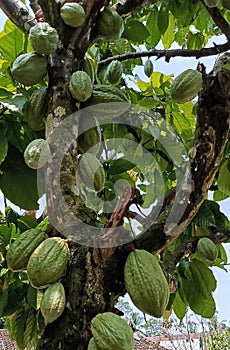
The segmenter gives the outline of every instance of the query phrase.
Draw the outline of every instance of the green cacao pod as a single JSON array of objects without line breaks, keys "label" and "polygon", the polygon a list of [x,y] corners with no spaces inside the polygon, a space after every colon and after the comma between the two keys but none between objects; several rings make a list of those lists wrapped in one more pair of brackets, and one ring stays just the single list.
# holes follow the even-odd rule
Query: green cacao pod
[{"label": "green cacao pod", "polygon": [[[97,154],[98,150],[100,149],[102,137],[101,132],[101,128],[97,118],[89,114],[85,114],[80,116],[80,121],[78,130],[79,134],[77,141],[77,146],[78,150],[82,153],[84,153],[88,152],[93,154]],[[82,131],[85,130],[84,132]]]},{"label": "green cacao pod", "polygon": [[14,62],[13,63],[11,69],[11,73],[14,79],[20,83],[24,85],[29,86],[34,85],[38,83],[46,76],[47,72],[47,60],[45,56],[39,55],[34,52],[30,52],[32,53],[21,54],[23,55],[18,56]]},{"label": "green cacao pod", "polygon": [[207,237],[203,237],[199,239],[197,246],[196,251],[201,258],[206,260],[210,262],[214,262],[218,256],[218,250],[216,246],[213,242],[212,240]]},{"label": "green cacao pod", "polygon": [[93,64],[91,59],[86,55],[83,61],[83,65],[82,67],[83,69],[88,75],[91,79],[92,83],[94,82],[95,78],[95,73]]},{"label": "green cacao pod", "polygon": [[178,103],[184,103],[189,101],[193,99],[198,93],[201,90],[202,86],[202,74],[196,70],[191,69],[187,69],[176,77],[171,86],[171,96],[174,101]]},{"label": "green cacao pod", "polygon": [[47,88],[45,87],[39,87],[41,88],[37,89],[32,93],[28,102],[27,108],[25,112],[25,119],[27,123],[32,130],[37,131],[41,130],[45,128],[44,118],[46,114],[47,110],[46,95],[47,97]]},{"label": "green cacao pod", "polygon": [[72,97],[77,100],[81,102],[85,101],[90,98],[90,97],[92,93],[92,84],[90,76],[85,72],[83,71],[77,71],[72,74],[69,85],[69,87]]},{"label": "green cacao pod", "polygon": [[123,72],[123,67],[120,61],[116,60],[113,60],[108,66],[106,73],[106,77],[109,83],[111,84],[115,84],[119,82],[122,76]]},{"label": "green cacao pod", "polygon": [[151,60],[149,59],[147,59],[144,65],[144,72],[147,77],[150,77],[153,72],[153,64]]},{"label": "green cacao pod", "polygon": [[51,284],[55,282],[64,275],[66,271],[67,265],[70,255],[68,245],[64,239],[57,237],[53,237],[45,240],[40,244],[38,246],[31,255],[27,265],[27,271],[29,280],[32,286],[39,289],[45,288]]},{"label": "green cacao pod", "polygon": [[46,163],[50,156],[50,153],[48,145],[45,139],[36,139],[29,143],[24,152],[24,158],[25,162],[30,168],[34,169],[38,169],[40,168]]},{"label": "green cacao pod", "polygon": [[134,341],[132,329],[128,325],[126,321],[122,319],[117,315],[110,312],[106,312],[97,315],[92,319],[91,326],[92,333],[95,340],[96,344],[100,350],[133,350],[134,345]]},{"label": "green cacao pod", "polygon": [[130,253],[126,261],[124,271],[125,285],[128,293],[135,306],[143,312],[155,317],[160,317],[163,315],[169,299],[169,286],[162,270],[158,262],[154,256],[145,250],[137,250]]},{"label": "green cacao pod", "polygon": [[99,192],[103,189],[105,181],[105,172],[103,166],[99,161],[93,154],[87,153],[83,155],[82,155],[79,161],[78,168],[78,173],[83,183],[89,188],[97,192]]},{"label": "green cacao pod", "polygon": [[79,27],[84,23],[85,19],[85,13],[84,9],[80,4],[76,3],[72,2],[74,3],[69,2],[71,3],[65,3],[61,8],[60,13],[61,17],[65,24],[66,24],[72,27]]},{"label": "green cacao pod", "polygon": [[123,91],[117,87],[111,85],[105,84],[101,84],[99,85],[94,85],[93,88],[92,96],[88,102],[91,105],[103,103],[116,102],[120,102],[129,101],[127,97]]},{"label": "green cacao pod", "polygon": [[43,316],[45,320],[45,324],[48,324],[53,322],[58,318],[60,317],[64,310],[66,302],[66,299],[64,287],[62,283],[58,282],[56,282],[48,287],[46,291],[45,291],[41,300],[40,309]]},{"label": "green cacao pod", "polygon": [[43,241],[49,237],[46,234],[40,230],[36,228],[30,229],[23,232],[12,244],[9,248],[6,255],[7,267],[13,271],[22,271],[27,268],[27,264],[31,255],[38,245]]},{"label": "green cacao pod", "polygon": [[219,0],[204,0],[205,5],[210,8],[215,7],[219,4]]},{"label": "green cacao pod", "polygon": [[99,15],[98,21],[96,24],[96,29],[98,34],[108,41],[112,40],[116,40],[120,38],[124,30],[124,25],[122,17],[113,9],[109,7],[106,7],[103,12],[102,11]]},{"label": "green cacao pod", "polygon": [[229,0],[220,0],[220,2],[224,9],[229,10],[230,10],[230,4]]},{"label": "green cacao pod", "polygon": [[53,53],[56,49],[58,44],[59,38],[58,34],[55,28],[51,27],[47,22],[38,22],[35,26],[31,27],[29,34],[29,39],[32,47],[34,51],[39,54],[49,55]]},{"label": "green cacao pod", "polygon": [[94,339],[95,338],[91,338],[89,342],[87,350],[99,350],[99,348],[98,348],[96,343]]}]

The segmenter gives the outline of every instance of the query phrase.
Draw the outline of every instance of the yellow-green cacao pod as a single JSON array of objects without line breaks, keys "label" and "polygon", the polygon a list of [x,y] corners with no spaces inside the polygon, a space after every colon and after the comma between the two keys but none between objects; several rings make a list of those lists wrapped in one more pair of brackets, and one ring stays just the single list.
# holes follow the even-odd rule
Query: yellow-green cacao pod
[{"label": "yellow-green cacao pod", "polygon": [[230,4],[229,0],[220,0],[221,5],[225,8],[224,9],[230,10]]},{"label": "yellow-green cacao pod", "polygon": [[135,306],[145,313],[158,318],[162,316],[166,308],[169,298],[169,287],[164,274],[158,262],[154,256],[145,250],[139,250],[137,249],[130,253],[126,261],[124,271],[125,285],[128,293]]},{"label": "yellow-green cacao pod", "polygon": [[196,251],[201,258],[210,262],[214,262],[218,256],[218,250],[216,246],[213,242],[212,240],[207,237],[202,237],[204,238],[200,238],[197,245]]},{"label": "yellow-green cacao pod", "polygon": [[110,312],[106,312],[97,315],[92,319],[91,326],[92,333],[97,346],[101,350],[133,350],[134,345],[134,341],[132,329],[129,326],[126,321],[122,319],[117,315]]},{"label": "yellow-green cacao pod", "polygon": [[43,316],[45,320],[45,324],[49,324],[55,321],[63,312],[65,308],[66,300],[65,292],[63,284],[59,282],[56,282],[48,287],[46,291],[44,293],[41,300],[40,309]]},{"label": "yellow-green cacao pod", "polygon": [[[84,114],[80,116],[79,130],[78,128],[79,135],[77,141],[77,146],[78,150],[82,153],[84,153],[88,152],[93,154],[97,154],[98,150],[100,149],[102,137],[101,132],[101,128],[97,118],[89,114]],[[85,130],[84,132],[82,131]]]},{"label": "yellow-green cacao pod", "polygon": [[13,63],[11,69],[11,73],[14,79],[20,83],[24,85],[29,86],[34,85],[38,83],[46,76],[47,72],[47,60],[45,56],[37,54],[38,53],[32,52],[30,53],[23,54],[19,56],[18,56],[14,62]]},{"label": "yellow-green cacao pod", "polygon": [[96,343],[94,339],[95,338],[91,338],[89,342],[87,350],[99,350],[99,348],[98,348]]},{"label": "yellow-green cacao pod", "polygon": [[46,115],[47,109],[46,94],[47,96],[47,88],[45,87],[41,87],[32,92],[32,93],[29,99],[26,111],[25,112],[25,119],[27,123],[32,130],[37,131],[44,129],[45,127],[44,119]]},{"label": "yellow-green cacao pod", "polygon": [[76,3],[72,2],[74,3],[69,2],[71,3],[65,3],[61,8],[60,13],[61,17],[65,24],[66,24],[72,27],[79,27],[84,23],[85,19],[85,13],[84,9],[80,4]]},{"label": "yellow-green cacao pod", "polygon": [[43,241],[49,237],[46,234],[40,230],[36,228],[30,229],[23,232],[12,244],[9,248],[6,255],[6,259],[8,268],[13,271],[22,271],[27,268],[27,264],[31,255],[38,245]]},{"label": "yellow-green cacao pod", "polygon": [[36,139],[32,141],[31,141],[24,151],[24,158],[25,162],[30,168],[34,169],[38,169],[42,167],[46,163],[50,156],[50,153],[48,145],[45,139]]},{"label": "yellow-green cacao pod", "polygon": [[202,86],[202,74],[196,70],[192,69],[187,69],[176,77],[171,86],[171,96],[174,101],[178,103],[185,103],[192,100],[198,93],[201,90]]},{"label": "yellow-green cacao pod", "polygon": [[85,153],[87,154],[82,155],[79,161],[78,168],[78,173],[81,180],[87,187],[97,192],[99,192],[103,189],[105,181],[105,172],[103,166],[99,161],[94,155],[90,153]]},{"label": "yellow-green cacao pod", "polygon": [[29,280],[32,286],[39,289],[45,288],[51,284],[55,282],[65,274],[70,254],[68,245],[64,239],[57,237],[53,237],[45,240],[36,248],[30,257],[29,261],[27,265],[27,271]]},{"label": "yellow-green cacao pod", "polygon": [[210,8],[215,7],[218,5],[219,1],[220,0],[204,0],[205,5]]},{"label": "yellow-green cacao pod", "polygon": [[53,53],[56,49],[58,44],[59,38],[58,34],[55,28],[51,27],[47,22],[38,22],[35,26],[31,27],[29,34],[29,39],[32,47],[34,51],[39,54],[49,55]]},{"label": "yellow-green cacao pod", "polygon": [[124,30],[124,25],[122,17],[113,9],[109,7],[106,7],[103,12],[100,13],[99,16],[98,20],[96,24],[96,29],[98,34],[108,41],[112,40],[116,40],[120,38]]},{"label": "yellow-green cacao pod", "polygon": [[151,60],[149,59],[147,59],[144,65],[144,72],[147,77],[150,77],[153,72],[153,64]]},{"label": "yellow-green cacao pod", "polygon": [[80,102],[87,101],[85,100],[89,99],[92,93],[92,82],[90,77],[86,72],[82,71],[77,71],[72,74],[69,85],[69,89],[71,93],[72,97]]},{"label": "yellow-green cacao pod", "polygon": [[123,71],[123,67],[121,62],[117,60],[113,60],[108,66],[106,73],[106,77],[109,83],[112,84],[117,84],[120,80],[122,76]]}]

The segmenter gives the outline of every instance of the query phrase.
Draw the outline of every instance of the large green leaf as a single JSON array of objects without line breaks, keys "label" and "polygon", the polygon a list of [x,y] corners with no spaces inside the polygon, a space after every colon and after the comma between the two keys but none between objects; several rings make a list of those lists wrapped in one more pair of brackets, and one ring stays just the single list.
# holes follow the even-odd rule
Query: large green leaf
[{"label": "large green leaf", "polygon": [[149,35],[149,33],[144,24],[138,21],[132,20],[130,20],[126,22],[126,23],[124,31],[123,36],[124,37],[136,43],[143,43]]},{"label": "large green leaf", "polygon": [[24,52],[25,38],[23,32],[15,26],[12,22],[8,20],[5,25],[4,30],[4,31],[0,33],[0,52],[3,58],[8,60],[9,64],[11,64],[20,54]]},{"label": "large green leaf", "polygon": [[230,195],[230,172],[228,167],[228,163],[229,161],[227,158],[222,165],[220,169],[218,178],[217,183],[219,190],[225,194]]},{"label": "large green leaf", "polygon": [[154,9],[150,14],[148,19],[146,27],[150,34],[147,40],[149,47],[150,48],[155,47],[159,42],[161,38],[161,33],[158,26],[158,10],[156,9]]},{"label": "large green leaf", "polygon": [[1,128],[0,130],[0,164],[5,160],[8,150],[8,142],[6,137],[5,134]]},{"label": "large green leaf", "polygon": [[38,194],[37,185],[37,172],[31,169],[26,165],[24,161],[23,156],[16,148],[11,146],[9,149],[8,154],[6,160],[2,163],[1,170],[2,174],[0,176],[0,188],[6,198],[16,205],[23,209],[30,210],[34,210],[38,209],[38,204],[37,202],[39,198]]}]

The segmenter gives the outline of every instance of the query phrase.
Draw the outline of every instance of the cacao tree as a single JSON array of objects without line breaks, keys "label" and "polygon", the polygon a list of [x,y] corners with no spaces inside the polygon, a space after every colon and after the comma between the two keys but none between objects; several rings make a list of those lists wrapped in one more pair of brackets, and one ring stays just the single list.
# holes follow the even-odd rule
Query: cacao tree
[{"label": "cacao tree", "polygon": [[[117,299],[128,291],[135,305],[144,312],[167,318],[173,311],[181,321],[189,308],[206,319],[215,314],[215,302],[212,294],[216,287],[212,266],[224,269],[228,258],[223,244],[230,240],[230,222],[221,210],[218,202],[230,196],[230,146],[229,139],[230,117],[230,14],[227,1],[147,0],[30,1],[0,0],[0,8],[8,18],[0,35],[0,187],[6,201],[5,212],[0,214],[0,249],[1,253],[0,296],[0,317],[5,317],[11,338],[16,340],[19,349],[132,349],[134,345],[131,329],[122,319],[122,312],[116,307]],[[182,57],[189,66],[180,70],[174,63],[176,57]],[[207,69],[204,61],[207,57],[215,58],[212,69]],[[165,67],[170,67],[171,74],[163,73]],[[8,203],[16,205],[20,210],[13,209]],[[160,59],[161,69],[155,69]]]}]

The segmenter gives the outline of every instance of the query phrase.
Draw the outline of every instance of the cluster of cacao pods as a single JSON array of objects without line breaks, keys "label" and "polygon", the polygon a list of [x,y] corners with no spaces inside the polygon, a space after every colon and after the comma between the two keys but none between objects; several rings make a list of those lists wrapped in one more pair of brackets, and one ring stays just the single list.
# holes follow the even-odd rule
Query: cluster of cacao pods
[{"label": "cluster of cacao pods", "polygon": [[70,255],[69,247],[66,241],[59,237],[55,237],[49,238],[46,233],[37,228],[24,231],[10,246],[6,255],[6,261],[9,269],[15,272],[27,270],[27,273],[30,284],[37,289],[46,289],[42,297],[40,308],[46,324],[53,322],[61,315],[64,310],[66,301],[64,286],[58,281],[66,272],[68,262]]}]

